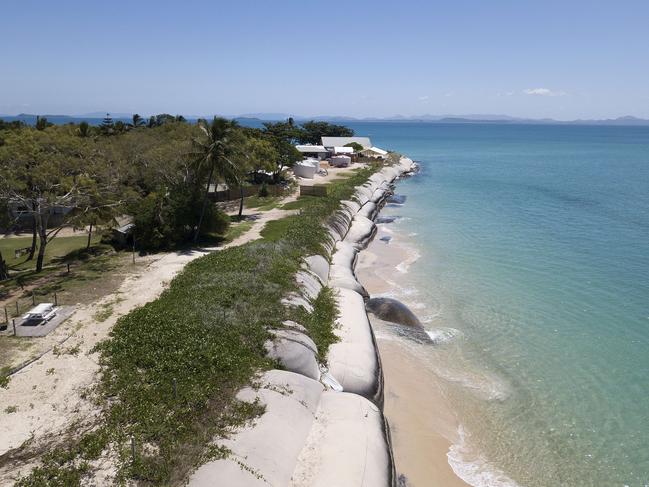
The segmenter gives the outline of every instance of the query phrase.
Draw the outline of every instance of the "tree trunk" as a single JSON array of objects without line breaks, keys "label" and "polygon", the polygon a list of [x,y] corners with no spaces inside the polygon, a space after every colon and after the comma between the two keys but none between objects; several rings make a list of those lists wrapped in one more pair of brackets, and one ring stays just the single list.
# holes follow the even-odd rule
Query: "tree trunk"
[{"label": "tree trunk", "polygon": [[91,241],[92,236],[93,222],[91,222],[89,228],[88,238],[87,243],[86,249],[87,251],[90,247]]},{"label": "tree trunk", "polygon": [[8,279],[8,267],[2,256],[2,254],[0,251],[0,281]]},{"label": "tree trunk", "polygon": [[35,214],[32,214],[32,241],[30,251],[28,256],[27,261],[31,261],[34,257],[37,243],[37,226]]},{"label": "tree trunk", "polygon": [[210,168],[209,174],[202,207],[198,223],[195,233],[194,238],[194,243],[197,243],[200,234],[200,230],[204,216],[205,210],[207,206],[209,191],[213,175],[214,169],[214,164],[212,164]]},{"label": "tree trunk", "polygon": [[43,268],[44,259],[47,242],[47,218],[42,216],[39,211],[37,214],[37,223],[40,243],[38,253],[36,267],[36,272],[41,272]]},{"label": "tree trunk", "polygon": [[239,185],[240,192],[240,196],[239,215],[238,213],[239,219],[241,219],[243,210],[244,202],[244,195],[243,186],[241,185]]}]

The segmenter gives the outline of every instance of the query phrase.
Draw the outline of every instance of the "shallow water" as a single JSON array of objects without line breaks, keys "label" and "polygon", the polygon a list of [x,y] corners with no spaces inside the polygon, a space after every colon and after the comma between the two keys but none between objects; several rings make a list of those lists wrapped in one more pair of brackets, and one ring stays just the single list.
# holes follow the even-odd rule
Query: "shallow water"
[{"label": "shallow water", "polygon": [[391,276],[394,296],[406,301],[440,343],[429,350],[429,366],[443,379],[462,426],[461,439],[448,455],[452,467],[473,485],[570,486],[643,486],[649,483],[649,128],[619,127],[407,124],[368,123],[351,124],[359,135],[370,135],[375,145],[397,150],[421,162],[422,173],[399,183],[397,191],[407,196],[405,204],[385,207],[381,215],[403,217],[382,226],[411,247],[411,253]]}]

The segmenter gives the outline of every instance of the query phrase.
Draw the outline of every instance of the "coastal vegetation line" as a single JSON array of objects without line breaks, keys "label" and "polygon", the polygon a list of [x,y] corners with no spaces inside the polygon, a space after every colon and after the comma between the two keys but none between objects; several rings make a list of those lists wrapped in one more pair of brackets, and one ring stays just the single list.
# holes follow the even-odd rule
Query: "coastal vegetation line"
[{"label": "coastal vegetation line", "polygon": [[[273,366],[265,357],[263,346],[269,328],[280,327],[283,320],[294,319],[306,327],[323,355],[334,338],[332,331],[335,312],[331,291],[325,288],[314,302],[314,311],[310,314],[281,306],[281,297],[296,287],[292,277],[299,268],[301,258],[311,253],[318,253],[326,236],[322,223],[376,168],[360,170],[352,178],[332,183],[326,197],[303,197],[291,206],[301,213],[272,223],[263,232],[263,240],[212,254],[189,264],[159,299],[120,319],[109,340],[97,348],[102,357],[103,371],[101,384],[89,394],[102,410],[101,420],[75,426],[66,443],[43,456],[43,464],[20,481],[18,485],[39,485],[44,481],[54,485],[80,484],[92,471],[93,463],[109,450],[118,457],[119,478],[154,484],[178,482],[195,464],[197,458],[205,459],[205,447],[212,437],[259,413],[259,408],[239,403],[233,398],[236,390],[250,381],[256,371]],[[139,447],[134,461],[129,447],[131,436]],[[220,455],[223,451],[212,451],[207,454]]]}]

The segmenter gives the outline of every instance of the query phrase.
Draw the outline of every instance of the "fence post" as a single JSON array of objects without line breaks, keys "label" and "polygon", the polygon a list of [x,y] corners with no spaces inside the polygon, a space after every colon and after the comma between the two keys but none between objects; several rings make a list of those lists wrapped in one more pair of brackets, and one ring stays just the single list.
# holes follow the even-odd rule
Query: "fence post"
[{"label": "fence post", "polygon": [[20,315],[19,308],[18,300],[15,301],[16,310],[16,314],[18,317],[19,313]]},{"label": "fence post", "polygon": [[54,302],[55,306],[58,306],[57,294],[55,291],[54,296]]},{"label": "fence post", "polygon": [[9,322],[8,313],[6,306],[4,308],[5,317],[5,321],[7,324],[8,326]]},{"label": "fence post", "polygon": [[32,305],[35,305],[35,295],[33,290],[32,293]]},{"label": "fence post", "polygon": [[12,319],[12,323],[14,335],[15,337],[17,333],[16,332],[16,328],[15,319]]},{"label": "fence post", "polygon": [[68,261],[67,266],[67,272],[69,275],[70,271],[70,264]]},{"label": "fence post", "polygon": [[131,449],[132,461],[133,465],[135,463],[136,455],[136,450],[135,439],[133,435],[131,435]]}]

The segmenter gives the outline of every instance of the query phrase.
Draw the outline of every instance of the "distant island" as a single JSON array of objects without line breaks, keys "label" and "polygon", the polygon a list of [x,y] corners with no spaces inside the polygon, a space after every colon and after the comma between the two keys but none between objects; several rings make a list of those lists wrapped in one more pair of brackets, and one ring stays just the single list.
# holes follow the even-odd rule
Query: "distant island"
[{"label": "distant island", "polygon": [[[297,121],[313,120],[335,122],[392,122],[458,124],[491,123],[496,124],[532,124],[555,125],[585,125],[630,126],[649,126],[649,120],[632,116],[624,116],[612,119],[581,119],[564,121],[547,118],[539,119],[523,118],[494,114],[438,115],[426,114],[414,116],[395,115],[387,117],[354,117],[335,115],[306,116],[283,113],[261,112],[235,115],[229,114],[218,114],[226,118],[242,121],[248,120],[255,121],[272,121],[285,120],[291,118]],[[40,115],[52,123],[58,124],[77,123],[85,121],[92,125],[99,125],[105,116],[106,112],[93,112],[77,115],[49,114]],[[31,125],[35,124],[38,115],[21,113],[17,115],[0,114],[0,119],[10,122],[18,120]],[[111,112],[111,117],[115,120],[129,121],[133,115],[129,113],[117,113]],[[186,120],[194,121],[203,118],[211,118],[211,115],[185,115]]]}]

